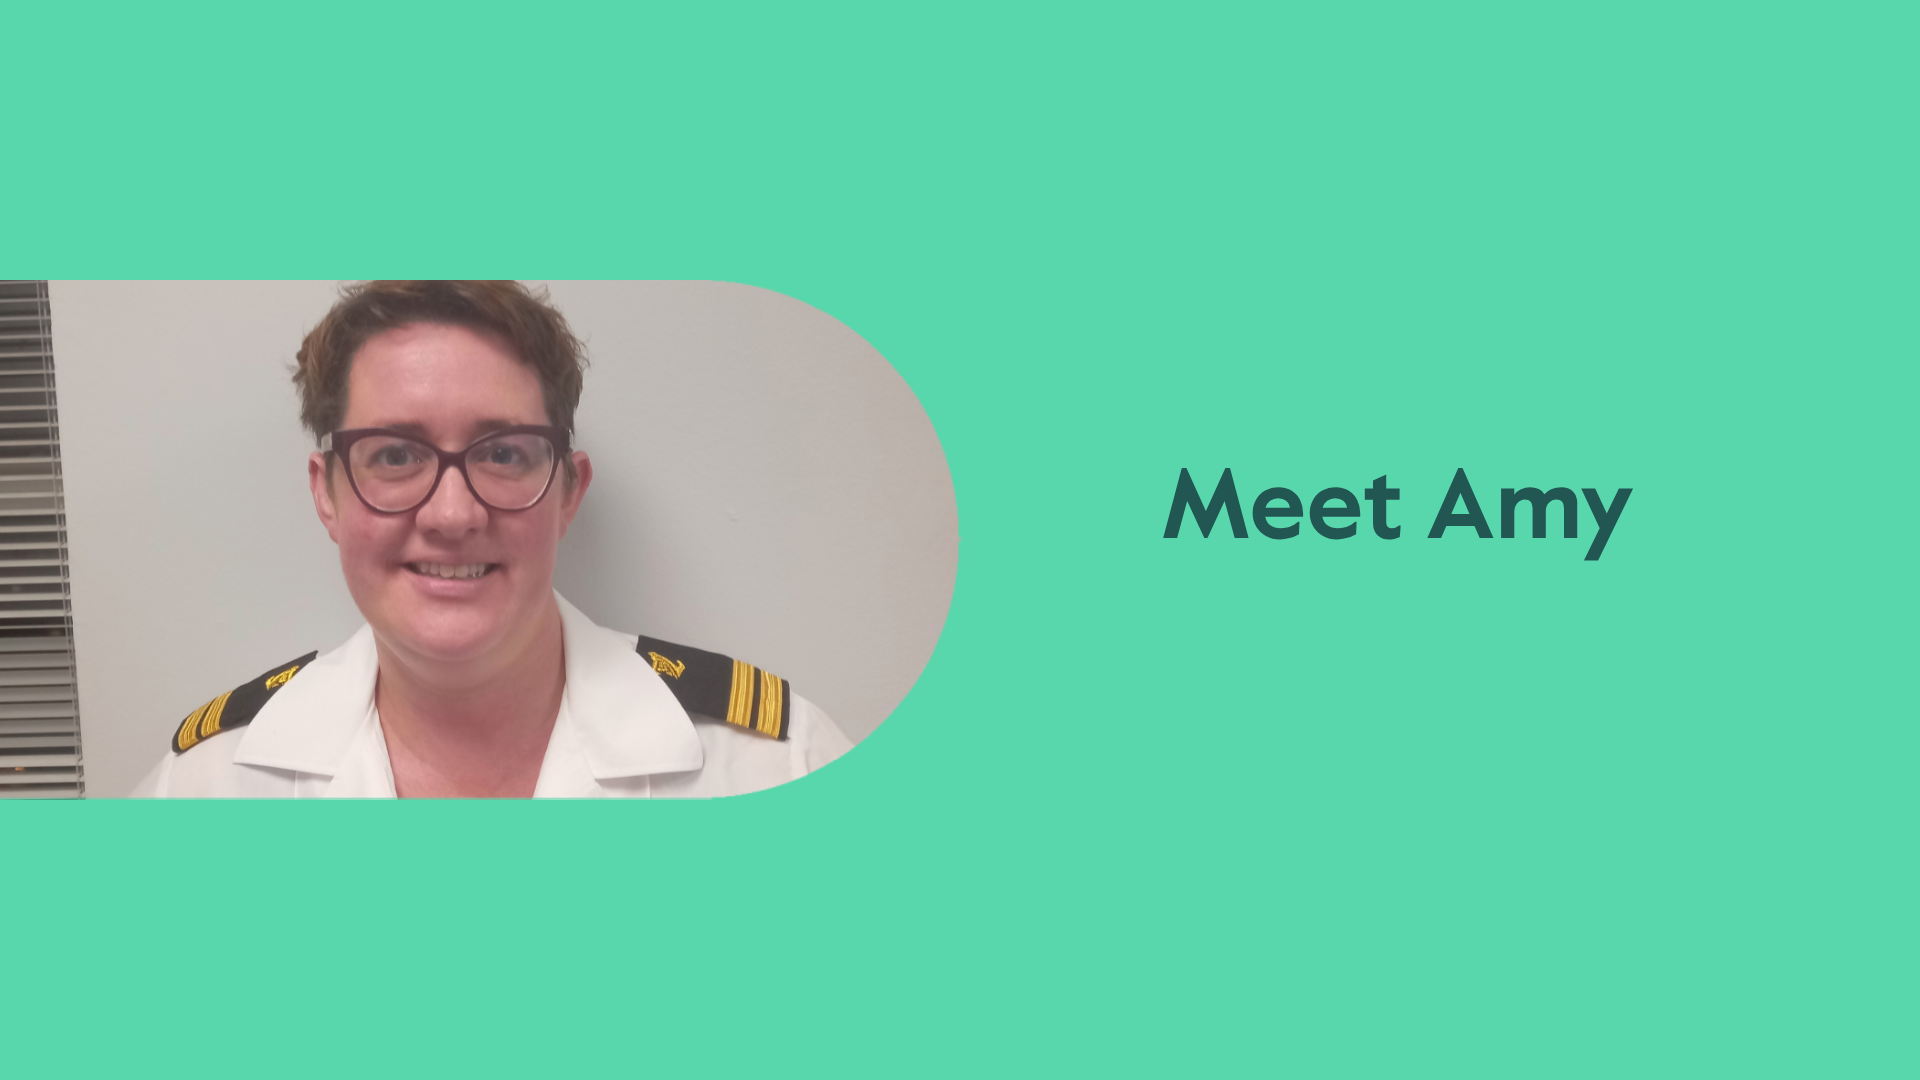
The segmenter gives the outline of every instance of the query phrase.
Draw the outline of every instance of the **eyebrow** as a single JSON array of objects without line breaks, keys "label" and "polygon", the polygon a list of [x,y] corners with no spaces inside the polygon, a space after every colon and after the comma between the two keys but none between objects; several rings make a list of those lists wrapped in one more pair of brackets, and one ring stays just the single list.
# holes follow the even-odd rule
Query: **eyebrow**
[{"label": "eyebrow", "polygon": [[[416,421],[372,425],[418,438],[424,442],[432,442],[426,426]],[[485,418],[475,424],[475,438],[483,437],[487,434],[507,427],[526,426],[518,422],[495,418]]]}]

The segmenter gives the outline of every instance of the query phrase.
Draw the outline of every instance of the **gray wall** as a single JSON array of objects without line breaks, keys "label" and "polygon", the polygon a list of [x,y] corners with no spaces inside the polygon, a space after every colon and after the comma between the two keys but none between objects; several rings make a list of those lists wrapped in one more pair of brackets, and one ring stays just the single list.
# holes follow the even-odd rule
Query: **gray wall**
[{"label": "gray wall", "polygon": [[[561,552],[556,587],[599,623],[737,655],[786,676],[856,740],[867,736],[905,696],[932,652],[950,602],[959,545],[953,490],[940,444],[916,398],[883,358],[847,327],[799,301],[748,286],[698,282],[549,282],[553,297],[588,345],[592,361],[577,424],[578,445],[594,459],[595,482]],[[296,345],[334,300],[336,282],[56,283],[51,288],[70,538],[83,750],[90,795],[124,795],[159,758],[178,719],[210,697],[285,659],[342,642],[361,622],[341,579],[336,552],[314,515],[305,479],[306,438],[288,374]]]}]

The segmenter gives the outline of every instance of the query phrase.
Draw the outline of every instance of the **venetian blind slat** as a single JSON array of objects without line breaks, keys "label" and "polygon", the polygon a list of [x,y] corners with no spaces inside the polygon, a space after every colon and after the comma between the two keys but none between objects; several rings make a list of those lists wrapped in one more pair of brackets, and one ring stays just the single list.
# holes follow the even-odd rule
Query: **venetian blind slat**
[{"label": "venetian blind slat", "polygon": [[72,798],[84,795],[84,770],[76,702],[65,509],[59,447],[58,397],[52,352],[51,315],[45,281],[0,281],[0,798]]}]

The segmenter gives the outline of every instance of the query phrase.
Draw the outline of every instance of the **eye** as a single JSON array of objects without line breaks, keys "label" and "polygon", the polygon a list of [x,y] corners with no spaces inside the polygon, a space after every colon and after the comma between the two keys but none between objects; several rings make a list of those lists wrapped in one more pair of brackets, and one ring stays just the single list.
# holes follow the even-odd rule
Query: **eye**
[{"label": "eye", "polygon": [[376,448],[370,459],[371,464],[382,467],[400,467],[418,462],[421,458],[417,448],[404,444],[396,443]]},{"label": "eye", "polygon": [[503,443],[499,443],[485,449],[484,461],[488,464],[500,466],[513,466],[523,464],[526,460],[525,454],[517,447]]}]

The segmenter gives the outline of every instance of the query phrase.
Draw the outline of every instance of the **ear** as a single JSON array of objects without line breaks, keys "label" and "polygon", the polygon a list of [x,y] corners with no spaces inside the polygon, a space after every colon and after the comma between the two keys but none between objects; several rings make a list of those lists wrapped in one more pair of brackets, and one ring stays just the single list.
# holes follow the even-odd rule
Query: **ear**
[{"label": "ear", "polygon": [[316,511],[329,536],[335,543],[339,543],[339,524],[337,510],[330,487],[327,464],[327,455],[315,452],[309,456],[309,480]]},{"label": "ear", "polygon": [[564,489],[561,510],[561,538],[565,536],[577,514],[592,479],[592,467],[589,457],[585,452],[575,451],[571,455],[576,474],[576,481],[568,488]]}]

